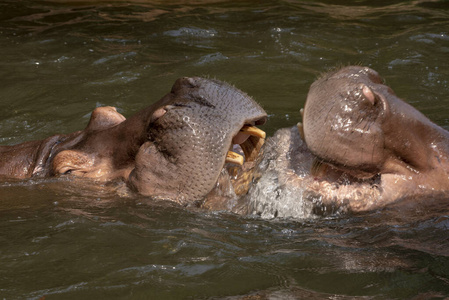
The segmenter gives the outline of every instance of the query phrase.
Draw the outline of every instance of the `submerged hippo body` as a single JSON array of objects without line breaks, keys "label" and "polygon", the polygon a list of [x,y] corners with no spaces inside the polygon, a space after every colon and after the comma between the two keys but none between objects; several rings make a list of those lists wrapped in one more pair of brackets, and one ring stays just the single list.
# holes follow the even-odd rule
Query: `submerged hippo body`
[{"label": "submerged hippo body", "polygon": [[[101,107],[94,110],[88,125],[84,130],[66,135],[56,135],[40,141],[32,141],[17,145],[0,147],[0,178],[20,178],[62,176],[82,177],[105,181],[120,179],[125,181],[130,188],[143,195],[172,200],[184,205],[203,200],[210,194],[217,201],[223,193],[214,189],[218,180],[228,184],[223,168],[232,144],[240,144],[248,161],[254,159],[263,142],[259,132],[253,134],[254,125],[264,124],[267,115],[262,108],[248,96],[239,90],[220,81],[201,78],[181,78],[176,81],[170,93],[157,102],[127,119],[111,107]],[[230,153],[240,159],[238,155]]]},{"label": "submerged hippo body", "polygon": [[424,202],[431,198],[448,199],[445,193],[449,193],[449,133],[433,123],[418,111],[397,97],[374,70],[366,67],[350,66],[326,74],[311,85],[303,113],[303,124],[299,123],[297,128],[282,129],[266,142],[258,172],[260,178],[257,184],[251,188],[249,195],[249,212],[254,211],[267,217],[281,216],[308,217],[315,214],[342,212],[346,211],[357,212],[375,210],[396,203]]}]

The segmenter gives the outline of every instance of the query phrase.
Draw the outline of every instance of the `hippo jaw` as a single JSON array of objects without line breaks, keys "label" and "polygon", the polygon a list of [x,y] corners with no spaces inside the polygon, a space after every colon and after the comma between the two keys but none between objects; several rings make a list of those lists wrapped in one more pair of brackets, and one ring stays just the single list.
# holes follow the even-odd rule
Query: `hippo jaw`
[{"label": "hippo jaw", "polygon": [[266,114],[261,107],[248,96],[239,90],[219,81],[195,77],[179,79],[174,85],[170,94],[166,96],[162,106],[156,110],[147,126],[147,135],[148,139],[140,148],[136,156],[134,169],[129,176],[129,186],[141,194],[157,198],[169,199],[184,205],[200,202],[212,191],[218,180],[226,161],[242,163],[242,159],[234,153],[228,153],[234,143],[240,144],[244,150],[247,160],[253,160],[261,146],[261,135],[260,131],[253,132],[254,126],[264,124],[266,120]]},{"label": "hippo jaw", "polygon": [[343,206],[353,211],[358,211],[376,209],[400,199],[428,195],[438,192],[446,192],[449,188],[447,155],[449,136],[445,130],[434,124],[418,111],[397,97],[374,70],[365,67],[351,66],[327,74],[318,80],[311,86],[303,114],[303,124],[299,124],[298,128],[308,148],[315,156],[310,174],[316,179],[311,185],[315,198],[328,205]]}]

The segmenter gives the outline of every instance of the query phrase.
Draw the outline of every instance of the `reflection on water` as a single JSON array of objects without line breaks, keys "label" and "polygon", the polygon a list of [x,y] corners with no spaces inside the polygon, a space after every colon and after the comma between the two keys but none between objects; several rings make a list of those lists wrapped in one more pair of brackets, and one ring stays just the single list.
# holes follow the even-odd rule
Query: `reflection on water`
[{"label": "reflection on water", "polygon": [[[443,127],[449,128],[448,94],[449,6],[447,1],[303,1],[228,2],[224,1],[140,1],[130,2],[38,1],[10,1],[0,2],[0,143],[11,144],[84,128],[91,111],[97,106],[111,105],[127,116],[158,99],[167,92],[176,78],[184,76],[206,75],[230,82],[254,97],[270,114],[264,129],[271,135],[278,128],[296,125],[309,86],[320,73],[338,64],[359,63],[375,68],[399,95]],[[2,229],[0,252],[0,295],[7,299],[135,298],[200,299],[247,295],[279,299],[313,297],[318,298],[367,296],[377,298],[443,298],[449,294],[448,219],[446,211],[414,211],[408,214],[388,210],[360,216],[349,216],[311,220],[263,220],[257,217],[240,217],[225,213],[209,213],[189,211],[129,194],[123,186],[83,185],[83,190],[69,182],[46,180],[1,183],[0,225]]]}]

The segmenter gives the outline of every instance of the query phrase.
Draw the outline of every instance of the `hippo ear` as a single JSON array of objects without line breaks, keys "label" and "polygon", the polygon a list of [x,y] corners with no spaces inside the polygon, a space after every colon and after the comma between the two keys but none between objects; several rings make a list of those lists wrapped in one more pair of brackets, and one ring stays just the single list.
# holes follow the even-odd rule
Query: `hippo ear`
[{"label": "hippo ear", "polygon": [[53,174],[57,175],[70,174],[74,173],[77,175],[81,176],[86,173],[91,169],[94,164],[94,160],[90,156],[85,153],[79,151],[73,150],[65,150],[58,153],[54,158],[52,164],[52,168]]},{"label": "hippo ear", "polygon": [[98,107],[92,112],[90,120],[88,125],[86,129],[89,130],[95,131],[99,130],[103,130],[114,126],[119,124],[126,119],[122,114],[118,113],[115,107],[105,106],[107,107]]},{"label": "hippo ear", "polygon": [[380,105],[384,111],[388,111],[388,104],[387,102],[382,95],[380,95],[375,92],[369,87],[366,85],[362,84],[361,86],[361,90],[364,97],[362,99],[363,102],[371,106],[373,106]]},{"label": "hippo ear", "polygon": [[165,107],[161,107],[155,110],[151,116],[150,123],[153,123],[163,116],[167,112],[167,108],[170,106],[171,108],[171,105]]}]

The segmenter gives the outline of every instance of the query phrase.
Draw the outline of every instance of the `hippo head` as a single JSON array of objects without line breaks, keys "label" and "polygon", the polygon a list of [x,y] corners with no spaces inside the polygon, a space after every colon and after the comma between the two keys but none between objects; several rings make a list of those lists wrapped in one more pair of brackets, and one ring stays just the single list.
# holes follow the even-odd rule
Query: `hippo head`
[{"label": "hippo head", "polygon": [[[266,113],[255,101],[241,91],[220,81],[195,77],[193,78],[182,78],[176,81],[170,93],[160,101],[149,120],[146,130],[147,138],[138,151],[135,161],[135,167],[129,177],[129,185],[142,194],[155,197],[169,198],[181,203],[187,203],[201,199],[212,190],[215,185],[226,160],[243,162],[243,158],[239,155],[229,151],[233,144],[241,144],[247,160],[255,159],[253,153],[258,151],[254,139],[259,140],[264,138],[263,132],[253,126],[265,123]],[[252,129],[256,129],[254,134]]]},{"label": "hippo head", "polygon": [[303,121],[305,140],[310,150],[324,162],[330,163],[343,169],[357,177],[371,177],[379,173],[388,165],[386,161],[393,157],[390,150],[386,148],[385,132],[391,132],[390,128],[385,128],[389,107],[387,98],[395,97],[391,90],[383,84],[382,80],[376,72],[368,68],[356,67],[349,67],[328,74],[313,83],[309,92],[304,111]]},{"label": "hippo head", "polygon": [[[172,200],[182,204],[189,204],[203,199],[215,186],[226,162],[239,165],[254,160],[264,141],[265,133],[254,126],[265,123],[267,116],[263,109],[251,98],[241,91],[225,83],[215,80],[194,77],[178,79],[173,86],[171,92],[149,107],[126,119],[112,108],[98,108],[93,112],[90,123],[85,130],[71,135],[55,146],[46,147],[52,149],[52,174],[62,176],[91,177],[108,180],[120,177],[125,180],[130,188],[143,195]],[[231,151],[234,144],[240,145],[245,157]]]},{"label": "hippo head", "polygon": [[[333,202],[350,201],[348,194],[354,195],[364,187],[370,196],[360,193],[359,201],[353,201],[353,210],[381,207],[386,203],[412,195],[424,195],[437,191],[445,191],[449,190],[447,159],[449,141],[447,132],[433,123],[415,109],[397,97],[391,89],[384,82],[377,72],[367,67],[349,66],[326,74],[312,84],[306,102],[303,114],[303,124],[299,126],[308,148],[316,157],[312,167],[312,174],[324,182],[336,182],[336,178],[340,178],[339,190],[334,188],[332,192]],[[323,188],[318,192],[326,197],[327,190]]]}]

